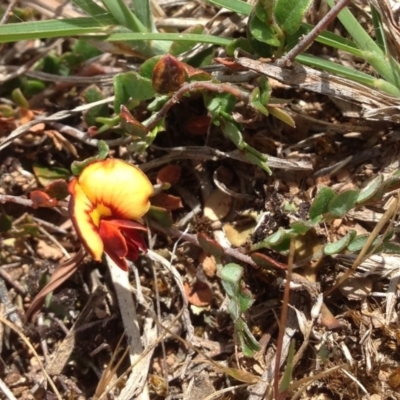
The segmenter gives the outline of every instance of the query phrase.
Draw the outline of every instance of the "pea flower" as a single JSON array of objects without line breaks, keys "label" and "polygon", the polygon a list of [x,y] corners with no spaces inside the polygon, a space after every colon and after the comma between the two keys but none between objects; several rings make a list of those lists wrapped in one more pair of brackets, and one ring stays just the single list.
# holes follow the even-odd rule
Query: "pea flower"
[{"label": "pea flower", "polygon": [[69,208],[71,219],[79,237],[86,249],[96,261],[100,261],[104,251],[122,270],[127,270],[126,258],[134,261],[138,258],[139,250],[146,251],[147,247],[141,233],[147,229],[141,224],[141,218],[148,210],[150,206],[149,198],[153,192],[153,187],[144,173],[137,167],[117,159],[108,159],[89,164],[78,177],[73,179],[69,184],[69,190],[71,197]]}]

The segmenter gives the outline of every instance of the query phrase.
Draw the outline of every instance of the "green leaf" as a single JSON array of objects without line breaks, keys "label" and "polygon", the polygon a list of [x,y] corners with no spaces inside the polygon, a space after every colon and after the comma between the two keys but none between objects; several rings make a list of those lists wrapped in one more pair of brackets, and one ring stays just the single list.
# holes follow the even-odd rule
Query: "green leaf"
[{"label": "green leaf", "polygon": [[123,0],[101,0],[110,13],[115,19],[119,25],[125,27],[134,32],[148,32],[147,28],[143,25],[136,15],[127,6]]},{"label": "green leaf", "polygon": [[383,180],[383,176],[382,175],[378,175],[378,176],[368,183],[366,187],[362,189],[359,195],[358,196],[356,203],[359,204],[369,200],[375,196],[381,187],[382,185]]},{"label": "green leaf", "polygon": [[252,334],[247,325],[241,316],[241,314],[250,308],[254,301],[252,295],[242,286],[242,279],[244,272],[242,267],[234,263],[230,263],[224,266],[223,266],[219,273],[219,277],[221,278],[221,283],[230,301],[228,306],[228,310],[233,320],[235,329],[235,333],[241,345],[243,353],[247,356],[251,356],[260,349],[260,346]]},{"label": "green leaf", "polygon": [[93,17],[97,17],[102,15],[106,12],[104,8],[100,7],[97,3],[92,0],[72,0],[74,4],[83,10],[89,15]]},{"label": "green leaf", "polygon": [[32,21],[20,23],[6,24],[0,26],[0,43],[6,43],[25,40],[51,38],[72,36],[97,33],[106,33],[116,22],[114,18],[107,13],[94,18],[71,18],[56,20],[52,20]]},{"label": "green leaf", "polygon": [[253,49],[248,39],[244,38],[245,37],[241,37],[231,41],[226,47],[225,49],[229,57],[233,57],[235,53],[236,49],[240,48],[247,52],[251,54],[253,51]]},{"label": "green leaf", "polygon": [[276,34],[272,27],[259,19],[255,13],[251,19],[250,19],[248,27],[249,31],[253,38],[260,42],[265,43],[271,46],[275,47],[279,47],[281,44],[279,40],[276,36]]},{"label": "green leaf", "polygon": [[383,245],[383,252],[389,254],[400,254],[400,244],[393,242],[384,242]]},{"label": "green leaf", "polygon": [[324,250],[325,255],[330,255],[337,254],[343,251],[355,237],[356,235],[356,231],[354,230],[350,230],[344,237],[337,241],[329,244],[325,245]]},{"label": "green leaf", "polygon": [[11,96],[15,103],[20,107],[27,109],[29,109],[29,103],[28,101],[23,94],[20,88],[17,88],[13,90]]},{"label": "green leaf", "polygon": [[[322,58],[306,54],[301,54],[296,57],[296,61],[297,61],[305,65],[308,65],[321,70],[332,73],[336,75],[341,76],[364,85],[367,85],[397,97],[400,97],[400,90],[394,85],[382,79],[380,79],[357,70],[336,63]],[[360,58],[363,58],[361,53]]]},{"label": "green leaf", "polygon": [[67,169],[59,167],[48,167],[35,163],[32,168],[35,176],[39,182],[43,186],[49,186],[52,182],[57,180],[62,179],[68,180],[70,176],[70,172]]},{"label": "green leaf", "polygon": [[275,9],[275,15],[277,20],[281,26],[285,33],[291,35],[298,31],[301,25],[301,23],[313,0],[278,0]]},{"label": "green leaf", "polygon": [[226,136],[235,144],[238,149],[243,149],[244,147],[244,142],[243,137],[241,131],[236,123],[229,120],[222,118],[221,117],[220,121],[221,129]]},{"label": "green leaf", "polygon": [[337,218],[341,218],[351,209],[355,206],[357,199],[359,195],[359,190],[347,190],[335,196],[329,203],[328,207],[329,213],[333,216]]},{"label": "green leaf", "polygon": [[309,211],[309,215],[312,220],[328,212],[328,206],[330,202],[335,196],[335,191],[329,187],[322,187],[319,191],[311,206]]},{"label": "green leaf", "polygon": [[293,118],[284,110],[281,108],[270,105],[266,107],[269,113],[270,114],[292,128],[295,128],[295,122]]},{"label": "green leaf", "polygon": [[[85,112],[83,118],[88,127],[89,126],[99,125],[96,120],[99,117],[107,117],[109,113],[108,104],[104,104],[93,107]],[[98,101],[104,99],[104,95],[100,89],[100,88],[95,85],[91,85],[84,90],[81,95],[82,95],[86,103],[90,103]]]},{"label": "green leaf", "polygon": [[238,293],[238,297],[239,307],[241,313],[245,313],[251,306],[254,302],[254,299],[252,295],[245,287],[241,287]]},{"label": "green leaf", "polygon": [[152,78],[154,68],[158,62],[159,62],[162,57],[162,55],[158,55],[150,58],[144,61],[141,65],[139,71],[140,75],[144,78],[151,80]]},{"label": "green leaf", "polygon": [[78,176],[86,166],[94,162],[103,160],[107,158],[109,152],[109,148],[107,144],[107,143],[102,140],[99,140],[98,145],[98,155],[91,157],[90,157],[83,161],[74,161],[71,166],[71,170],[73,174],[73,175]]},{"label": "green leaf", "polygon": [[298,220],[300,221],[296,221],[290,224],[290,228],[292,229],[295,234],[299,235],[303,235],[313,228],[313,224],[309,222]]},{"label": "green leaf", "polygon": [[261,97],[260,92],[260,88],[257,87],[251,92],[250,97],[250,101],[249,103],[253,108],[266,116],[269,116],[269,113],[266,107],[261,103],[260,99]]},{"label": "green leaf", "polygon": [[[180,40],[185,42],[200,43],[205,43],[218,45],[225,46],[231,43],[232,39],[227,38],[220,36],[216,36],[201,34],[188,34],[184,35],[180,33],[151,33],[129,32],[113,32],[106,35],[98,38],[109,41],[142,41],[146,40],[163,41],[171,41]],[[165,50],[162,54],[166,54]],[[0,28],[0,35],[2,30]],[[0,37],[0,44],[1,42],[1,35]]]},{"label": "green leaf", "polygon": [[275,233],[271,235],[266,239],[267,243],[271,246],[275,246],[279,245],[282,241],[291,237],[290,232],[281,227]]},{"label": "green leaf", "polygon": [[240,282],[243,276],[244,272],[243,267],[237,264],[233,263],[228,264],[224,265],[219,274],[222,280],[222,284],[225,290],[229,297],[236,297],[239,290]]},{"label": "green leaf", "polygon": [[149,100],[155,96],[155,92],[152,86],[151,80],[143,77],[136,72],[132,71],[127,72],[119,74],[115,77],[114,82],[115,95],[114,106],[114,111],[119,114],[121,105],[125,104],[131,99],[137,104],[141,101],[145,100]]},{"label": "green leaf", "polygon": [[[348,246],[347,248],[349,252],[355,253],[361,250],[365,245],[370,236],[370,234],[362,234],[364,235],[359,235],[354,238]],[[382,241],[382,237],[378,236],[373,242],[370,248],[372,249],[373,248],[379,245]]]},{"label": "green leaf", "polygon": [[12,227],[12,221],[11,217],[5,214],[1,213],[0,216],[0,233],[4,233],[11,229]]},{"label": "green leaf", "polygon": [[163,208],[154,206],[151,206],[147,214],[146,215],[150,220],[154,220],[155,221],[163,227],[165,228],[169,228],[173,225],[173,221],[172,217],[171,212]]},{"label": "green leaf", "polygon": [[149,0],[131,0],[133,9],[135,14],[136,14],[141,23],[146,27],[147,31],[156,32],[157,32],[153,19],[152,13]]},{"label": "green leaf", "polygon": [[205,93],[203,97],[204,97],[205,104],[213,119],[215,119],[215,124],[219,125],[220,118],[222,113],[227,115],[231,115],[236,104],[236,98],[228,93],[217,94],[213,93]]},{"label": "green leaf", "polygon": [[234,12],[240,14],[247,16],[249,16],[253,8],[251,4],[246,2],[242,0],[207,0],[208,3],[213,4],[222,8],[225,8]]},{"label": "green leaf", "polygon": [[268,165],[268,157],[265,155],[259,152],[250,146],[246,144],[244,151],[244,157],[249,161],[255,165],[259,166],[261,168],[270,175],[272,175],[272,171],[270,169]]},{"label": "green leaf", "polygon": [[[367,31],[362,26],[347,7],[344,7],[338,15],[338,18],[352,38],[363,51],[363,57],[383,78],[394,86],[399,87],[400,77],[400,68],[398,63],[389,54],[385,54]],[[328,4],[333,7],[335,3],[334,0],[327,0]]]},{"label": "green leaf", "polygon": [[235,326],[236,336],[237,336],[241,345],[243,354],[247,357],[253,357],[255,353],[261,349],[260,345],[254,337],[244,320],[240,318],[236,321]]},{"label": "green leaf", "polygon": [[293,375],[293,361],[295,353],[295,341],[291,340],[288,354],[287,359],[285,370],[280,383],[279,386],[279,393],[282,393],[288,390],[292,381]]},{"label": "green leaf", "polygon": [[394,174],[383,183],[384,191],[386,192],[398,189],[400,188],[400,178],[399,171],[398,171]]},{"label": "green leaf", "polygon": [[93,58],[103,53],[99,50],[99,49],[88,42],[87,40],[80,39],[75,42],[75,43],[72,47],[72,53],[76,56],[78,56],[80,62],[82,62]]}]

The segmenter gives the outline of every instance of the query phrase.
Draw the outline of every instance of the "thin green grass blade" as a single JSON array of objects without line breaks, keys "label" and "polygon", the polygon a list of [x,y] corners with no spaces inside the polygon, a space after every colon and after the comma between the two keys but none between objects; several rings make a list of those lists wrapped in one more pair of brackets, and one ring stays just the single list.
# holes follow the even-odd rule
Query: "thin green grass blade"
[{"label": "thin green grass blade", "polygon": [[131,0],[132,6],[133,9],[136,15],[141,22],[146,28],[148,32],[157,32],[153,19],[152,12],[151,14],[150,1],[148,0]]},{"label": "thin green grass blade", "polygon": [[296,61],[309,66],[340,76],[344,77],[358,83],[369,86],[376,89],[381,90],[392,96],[399,97],[400,95],[400,91],[397,87],[382,79],[378,79],[364,73],[324,59],[309,55],[303,54],[296,57]]},{"label": "thin green grass blade", "polygon": [[[338,18],[348,32],[361,50],[363,50],[363,58],[386,80],[397,87],[400,87],[400,68],[396,62],[388,62],[386,55],[359,23],[348,8],[344,8],[338,15]],[[326,0],[331,8],[334,4],[334,0]]]},{"label": "thin green grass blade", "polygon": [[253,8],[253,6],[243,1],[237,0],[207,0],[208,3],[227,9],[242,15],[249,16]]},{"label": "thin green grass blade", "polygon": [[203,43],[225,46],[231,43],[232,39],[221,37],[208,35],[196,34],[168,33],[136,33],[124,32],[122,33],[112,33],[106,36],[102,37],[103,40],[112,41],[137,41],[144,40],[167,41],[181,41]]},{"label": "thin green grass blade", "polygon": [[107,13],[107,11],[101,7],[96,3],[92,0],[73,0],[73,3],[84,11],[90,16],[94,18],[103,15]]},{"label": "thin green grass blade", "polygon": [[94,18],[88,17],[54,20],[34,21],[18,23],[13,23],[0,25],[0,43],[16,42],[16,41],[48,38],[52,38],[68,36],[76,36],[92,34],[107,33],[115,26],[116,22],[114,18],[108,13]]},{"label": "thin green grass blade", "polygon": [[[324,31],[316,38],[316,42],[320,43],[333,48],[345,51],[358,57],[362,57],[362,52],[355,43],[347,39],[328,31]],[[308,32],[311,31],[314,26],[310,24],[304,23],[301,25],[306,28]]]},{"label": "thin green grass blade", "polygon": [[388,53],[388,49],[386,40],[384,32],[384,27],[382,23],[382,20],[378,12],[375,7],[371,5],[371,10],[372,20],[374,28],[376,41],[377,44],[381,49],[384,53]]},{"label": "thin green grass blade", "polygon": [[133,12],[126,5],[123,0],[102,0],[103,4],[114,17],[120,26],[125,27],[131,31],[136,32],[141,32],[143,33],[148,31],[147,29]]}]

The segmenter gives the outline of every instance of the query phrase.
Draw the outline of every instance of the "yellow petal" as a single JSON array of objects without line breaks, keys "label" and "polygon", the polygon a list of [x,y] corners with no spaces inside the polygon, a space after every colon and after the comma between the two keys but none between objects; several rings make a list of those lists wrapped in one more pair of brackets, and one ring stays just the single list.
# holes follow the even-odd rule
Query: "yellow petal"
[{"label": "yellow petal", "polygon": [[99,230],[98,226],[100,218],[94,206],[84,192],[78,182],[76,178],[70,182],[69,187],[71,198],[69,205],[69,210],[72,222],[79,236],[85,247],[96,261],[100,261],[104,250],[103,242],[99,234]]},{"label": "yellow petal", "polygon": [[110,209],[113,217],[123,219],[138,220],[147,212],[150,206],[149,198],[153,191],[153,187],[146,175],[137,167],[117,159],[107,159],[107,160],[95,162],[86,167],[78,178],[79,185],[82,189],[92,204],[96,205],[99,212],[103,209],[97,205],[105,206],[105,209]]}]

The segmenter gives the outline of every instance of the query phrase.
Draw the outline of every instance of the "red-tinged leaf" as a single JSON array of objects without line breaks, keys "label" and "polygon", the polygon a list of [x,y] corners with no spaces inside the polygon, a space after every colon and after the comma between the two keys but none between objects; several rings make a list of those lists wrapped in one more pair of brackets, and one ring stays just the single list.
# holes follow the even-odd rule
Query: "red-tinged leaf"
[{"label": "red-tinged leaf", "polygon": [[331,330],[341,328],[342,326],[341,322],[334,316],[325,304],[324,302],[321,307],[321,321],[320,319],[321,324]]},{"label": "red-tinged leaf", "polygon": [[184,63],[180,63],[186,72],[187,75],[190,81],[205,80],[210,80],[212,79],[212,75],[203,70],[196,68],[193,67],[188,64]]},{"label": "red-tinged leaf", "polygon": [[135,119],[129,111],[126,106],[122,105],[121,107],[120,114],[119,114],[122,127],[130,136],[142,138],[148,134],[148,130],[145,126]]},{"label": "red-tinged leaf", "polygon": [[162,192],[161,192],[151,198],[151,201],[152,205],[163,208],[167,210],[175,210],[183,207],[182,201],[180,197],[175,196]]},{"label": "red-tinged leaf", "polygon": [[208,115],[205,115],[201,116],[196,116],[192,117],[185,122],[184,127],[185,131],[191,135],[196,136],[203,136],[207,134],[208,132],[209,127],[211,123],[211,117],[207,116]]},{"label": "red-tinged leaf", "polygon": [[172,93],[176,91],[185,83],[187,75],[182,63],[174,57],[166,53],[155,66],[153,70],[152,79],[152,84],[153,88],[157,93],[164,94],[168,94]]},{"label": "red-tinged leaf", "polygon": [[49,196],[54,199],[61,200],[65,199],[69,194],[68,190],[68,186],[67,182],[63,179],[59,179],[54,181],[50,184],[44,188],[45,193]]},{"label": "red-tinged leaf", "polygon": [[213,60],[218,63],[225,66],[230,69],[238,71],[244,71],[247,69],[242,66],[234,61],[233,59],[223,58],[214,58]]},{"label": "red-tinged leaf", "polygon": [[58,203],[57,199],[52,198],[47,194],[44,192],[40,190],[35,190],[30,193],[30,198],[32,201],[32,206],[33,208],[46,207],[54,207],[58,205]]},{"label": "red-tinged leaf", "polygon": [[77,74],[80,76],[92,76],[101,75],[109,73],[109,70],[104,66],[100,63],[96,62],[88,64],[85,63],[80,69]]},{"label": "red-tinged leaf", "polygon": [[94,126],[89,126],[87,129],[87,133],[89,137],[94,137],[98,135],[98,127]]},{"label": "red-tinged leaf", "polygon": [[85,256],[85,252],[82,247],[77,254],[69,259],[63,263],[54,271],[48,284],[36,295],[28,309],[25,314],[25,321],[28,321],[37,314],[43,303],[47,294],[53,291],[57,288],[71,276],[75,273]]},{"label": "red-tinged leaf", "polygon": [[197,236],[200,245],[206,253],[218,258],[222,257],[225,253],[223,248],[220,244],[203,233],[199,233]]},{"label": "red-tinged leaf", "polygon": [[185,293],[189,303],[199,307],[204,307],[209,305],[212,301],[213,295],[211,290],[209,286],[205,283],[200,281],[196,281],[192,286],[187,283],[184,284]]},{"label": "red-tinged leaf", "polygon": [[285,270],[287,269],[287,265],[279,262],[268,256],[264,254],[256,252],[251,254],[251,259],[259,266],[263,268],[270,269],[271,269],[271,267],[279,269],[283,269]]},{"label": "red-tinged leaf", "polygon": [[158,172],[157,179],[157,183],[160,184],[169,183],[171,187],[172,186],[176,184],[179,180],[181,175],[181,167],[177,165],[168,165],[164,167]]}]

